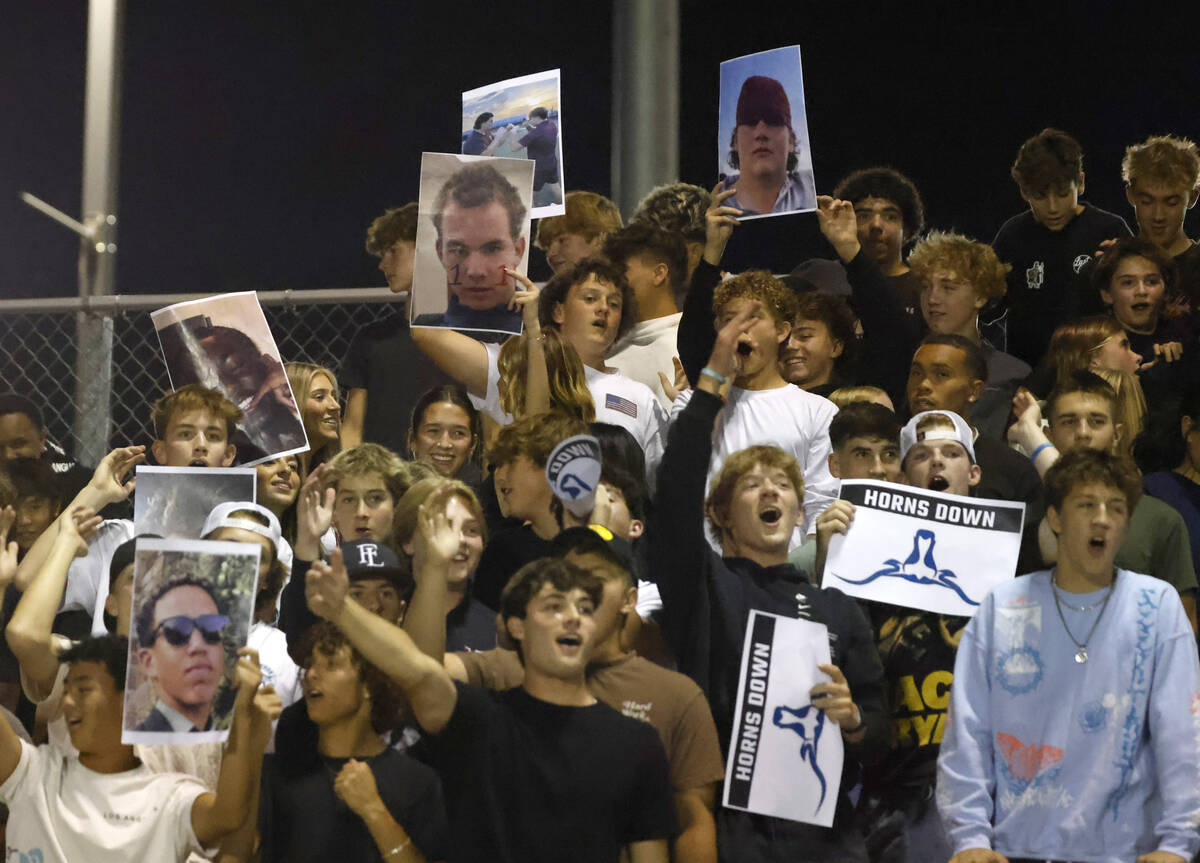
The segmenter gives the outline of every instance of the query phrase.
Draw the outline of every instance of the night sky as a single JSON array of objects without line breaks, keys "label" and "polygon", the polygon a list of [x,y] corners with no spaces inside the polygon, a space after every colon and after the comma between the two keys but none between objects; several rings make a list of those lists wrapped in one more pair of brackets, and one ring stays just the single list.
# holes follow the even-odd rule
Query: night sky
[{"label": "night sky", "polygon": [[[383,279],[362,247],[364,228],[382,209],[415,198],[421,151],[455,151],[462,90],[549,68],[562,67],[566,186],[610,192],[611,7],[604,3],[509,2],[492,4],[338,3],[129,2],[126,19],[117,287],[119,293],[213,292],[230,290],[383,285]],[[724,59],[795,42],[802,46],[815,176],[822,192],[853,168],[889,163],[913,177],[924,195],[929,224],[989,240],[1003,220],[1023,207],[1007,172],[1019,143],[1048,124],[1067,130],[1084,143],[1088,200],[1133,221],[1120,184],[1119,164],[1124,145],[1166,131],[1200,138],[1200,55],[1193,44],[1194,20],[1141,20],[1105,4],[1003,4],[996,12],[963,12],[964,5],[789,3],[715,7],[683,1],[680,178],[708,186],[715,180],[717,66]],[[77,216],[80,190],[86,2],[8,4],[0,31],[0,296],[73,296],[77,242],[72,234],[15,200],[23,188]],[[776,246],[813,231],[813,216],[759,221]],[[534,275],[544,275],[544,262],[533,259]]]}]

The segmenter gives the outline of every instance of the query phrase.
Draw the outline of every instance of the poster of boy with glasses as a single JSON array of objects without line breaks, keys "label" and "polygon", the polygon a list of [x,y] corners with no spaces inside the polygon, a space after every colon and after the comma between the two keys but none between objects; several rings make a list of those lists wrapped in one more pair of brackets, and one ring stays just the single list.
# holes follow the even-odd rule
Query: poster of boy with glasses
[{"label": "poster of boy with glasses", "polygon": [[234,670],[238,649],[246,646],[253,608],[261,549],[258,544],[208,540],[139,540],[135,560],[131,632],[122,743],[182,744],[221,741],[227,737],[234,703]]}]

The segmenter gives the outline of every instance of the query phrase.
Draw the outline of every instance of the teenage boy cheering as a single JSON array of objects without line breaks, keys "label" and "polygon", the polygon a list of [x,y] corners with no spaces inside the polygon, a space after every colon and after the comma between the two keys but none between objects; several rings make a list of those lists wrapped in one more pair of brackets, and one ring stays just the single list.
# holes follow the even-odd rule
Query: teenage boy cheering
[{"label": "teenage boy cheering", "polygon": [[264,863],[339,860],[355,863],[378,860],[418,863],[441,858],[445,839],[445,819],[440,786],[432,770],[386,744],[380,734],[392,729],[397,700],[386,677],[357,653],[340,630],[324,621],[310,632],[303,685],[307,714],[318,730],[316,744],[265,758],[259,812],[260,858]]},{"label": "teenage boy cheering", "polygon": [[667,841],[675,831],[671,792],[663,749],[655,730],[598,702],[587,689],[585,669],[595,647],[595,612],[604,586],[600,578],[563,561],[539,560],[521,569],[506,588],[502,601],[504,626],[518,647],[526,673],[521,688],[493,694],[453,681],[441,663],[421,652],[406,632],[367,612],[347,595],[348,582],[337,551],[331,565],[316,563],[308,575],[308,601],[314,612],[336,623],[358,651],[395,681],[407,696],[418,724],[427,733],[432,759],[445,787],[451,836],[450,861],[616,861],[625,848],[632,863],[667,863]]},{"label": "teenage boy cheering", "polygon": [[[940,824],[934,802],[936,760],[945,729],[948,689],[952,686],[956,647],[967,619],[877,603],[868,603],[891,698],[892,745],[886,756],[865,771],[863,812],[870,848],[886,851],[883,860],[917,862],[947,859],[952,852]],[[947,411],[930,411],[915,415],[899,433],[905,483],[919,488],[966,496],[980,482],[981,470],[976,464],[971,431],[962,417]],[[817,524],[818,564],[822,570],[830,539],[837,533],[845,533],[854,518],[854,504],[838,499],[822,514]]]},{"label": "teenage boy cheering", "polygon": [[[667,757],[681,831],[672,844],[673,858],[681,863],[710,863],[716,859],[715,824],[712,813],[716,785],[724,776],[724,766],[711,713],[703,694],[692,680],[635,654],[628,646],[637,628],[637,587],[632,571],[632,551],[624,539],[602,537],[603,527],[571,527],[556,535],[549,552],[600,577],[604,583],[601,599],[595,611],[597,644],[588,667],[587,684],[595,698],[631,717],[650,723],[660,735]],[[515,651],[501,647],[490,650],[444,653],[447,619],[440,609],[447,590],[446,574],[455,548],[455,519],[448,514],[422,510],[419,543],[425,568],[403,627],[425,653],[443,662],[453,679],[498,691],[520,685],[524,673]]]},{"label": "teenage boy cheering", "polygon": [[[773,444],[795,459],[803,473],[803,517],[800,524],[811,530],[816,518],[835,494],[835,485],[828,468],[829,443],[828,428],[837,409],[829,400],[791,385],[780,375],[779,358],[781,347],[788,341],[796,314],[795,294],[764,270],[750,270],[724,282],[716,289],[712,306],[718,330],[737,320],[741,321],[734,336],[735,341],[726,367],[717,370],[710,363],[697,376],[707,389],[723,394],[726,404],[712,430],[711,459],[706,473],[711,484],[728,456],[755,445]],[[681,392],[672,409],[672,422],[676,421],[697,390]]]},{"label": "teenage boy cheering", "polygon": [[[709,698],[721,741],[730,740],[747,616],[752,609],[824,623],[829,629],[832,664],[819,667],[831,679],[812,689],[813,703],[838,725],[848,748],[838,807],[832,829],[723,809],[717,812],[719,850],[723,861],[790,861],[867,860],[862,838],[853,824],[848,792],[855,782],[855,764],[886,744],[882,672],[867,622],[854,602],[840,592],[818,589],[786,560],[794,527],[801,523],[804,482],[795,458],[775,446],[755,446],[736,452],[724,461],[705,500],[705,476],[713,449],[713,428],[727,407],[720,396],[720,378],[733,378],[739,357],[738,346],[768,325],[767,340],[777,332],[770,317],[757,301],[745,303],[723,324],[696,390],[673,422],[661,471],[656,511],[662,515],[647,533],[652,571],[656,573],[663,601],[662,628],[682,671],[694,679]],[[720,555],[702,540],[706,517],[719,537]]]},{"label": "teenage boy cheering", "polygon": [[1200,672],[1193,635],[1174,589],[1155,579],[1113,566],[1142,487],[1139,472],[1128,459],[1084,448],[1066,454],[1046,475],[1047,517],[1060,543],[1057,567],[1025,576],[992,590],[966,628],[957,655],[949,725],[940,756],[938,806],[955,851],[952,863],[1016,863],[1017,859],[1186,863],[1200,848],[1194,813],[1200,808],[1200,752],[1196,732]]},{"label": "teenage boy cheering", "polygon": [[915,333],[923,329],[919,303],[921,283],[905,263],[903,253],[924,230],[924,207],[916,186],[910,179],[892,168],[876,167],[855,171],[841,180],[833,190],[832,197],[852,203],[857,227],[858,240],[886,279],[892,293],[902,304],[906,321]]},{"label": "teenage boy cheering", "polygon": [[[405,462],[381,445],[367,443],[343,451],[309,475],[301,489],[297,502],[297,534],[292,571],[302,577],[311,561],[323,556],[331,529],[344,542],[391,543],[395,505],[413,482],[432,474],[432,469],[422,464]],[[281,592],[279,627],[288,635],[288,651],[297,662],[303,653],[303,633],[318,621],[305,606],[302,578],[290,580]],[[362,576],[372,583],[379,602],[378,611],[395,622],[404,610],[402,591],[392,585],[391,572],[381,571],[377,578],[369,578],[365,570]]]},{"label": "teenage boy cheering", "polygon": [[[1042,412],[1033,400],[1027,400],[1012,436],[1035,454],[1043,475],[1065,453],[1081,448],[1114,453],[1124,431],[1123,425],[1116,421],[1118,396],[1112,386],[1091,372],[1079,371],[1054,389],[1045,401],[1046,430],[1041,430]],[[1118,567],[1160,578],[1176,588],[1192,628],[1196,629],[1196,597],[1197,581],[1190,553],[1187,527],[1180,513],[1162,500],[1147,495],[1139,497],[1129,513],[1129,522],[1124,541],[1118,549],[1116,560]],[[1042,556],[1048,564],[1057,558],[1057,542],[1047,520],[1039,526]]]},{"label": "teenage boy cheering", "polygon": [[[218,391],[193,384],[163,395],[153,406],[150,418],[156,437],[149,448],[158,464],[169,467],[229,467],[238,453],[232,439],[236,424],[242,417],[241,411]],[[92,615],[92,634],[104,634],[103,608],[108,592],[108,567],[115,548],[134,536],[132,520],[108,519],[101,524],[85,555],[72,564],[63,603],[63,610],[80,609]],[[110,504],[124,500],[133,489],[132,480],[125,482],[125,473],[145,459],[146,446],[116,449],[98,465],[92,479],[62,512],[81,506],[99,511]],[[19,587],[26,579],[26,573],[36,573],[49,550],[55,534],[53,523],[25,556],[17,582]],[[119,458],[119,466],[114,474],[114,458]]]},{"label": "teenage boy cheering", "polygon": [[71,647],[59,659],[68,666],[61,705],[76,754],[67,754],[48,743],[36,748],[20,740],[7,724],[0,722],[0,799],[11,808],[6,841],[9,855],[55,863],[73,861],[184,860],[190,852],[211,849],[240,825],[259,779],[263,753],[271,734],[271,721],[279,715],[280,700],[270,687],[259,688],[261,677],[254,651],[243,649],[237,668],[238,689],[233,720],[215,794],[198,781],[182,774],[152,773],[121,740],[127,645],[122,637],[91,637]]}]

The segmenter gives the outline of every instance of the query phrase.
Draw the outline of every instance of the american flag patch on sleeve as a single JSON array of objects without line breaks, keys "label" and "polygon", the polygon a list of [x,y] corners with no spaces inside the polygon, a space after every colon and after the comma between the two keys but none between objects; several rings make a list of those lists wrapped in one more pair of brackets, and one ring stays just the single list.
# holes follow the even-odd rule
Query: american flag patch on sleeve
[{"label": "american flag patch on sleeve", "polygon": [[607,393],[605,403],[606,408],[620,412],[634,419],[637,419],[637,406],[635,402],[613,393]]}]

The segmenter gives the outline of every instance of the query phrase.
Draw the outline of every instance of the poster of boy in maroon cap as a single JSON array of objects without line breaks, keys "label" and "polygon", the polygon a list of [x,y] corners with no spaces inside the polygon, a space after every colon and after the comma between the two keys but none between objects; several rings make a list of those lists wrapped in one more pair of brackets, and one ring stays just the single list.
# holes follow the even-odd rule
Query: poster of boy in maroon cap
[{"label": "poster of boy in maroon cap", "polygon": [[743,211],[742,219],[816,210],[816,197],[804,99],[800,46],[790,46],[728,60],[721,64],[718,145],[718,171],[727,188],[735,188],[737,192],[724,203]]}]

